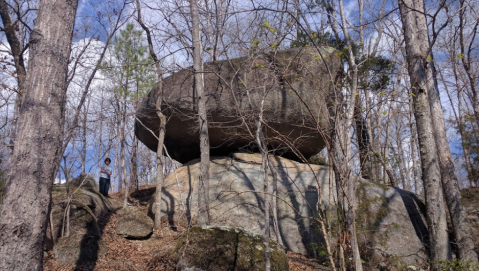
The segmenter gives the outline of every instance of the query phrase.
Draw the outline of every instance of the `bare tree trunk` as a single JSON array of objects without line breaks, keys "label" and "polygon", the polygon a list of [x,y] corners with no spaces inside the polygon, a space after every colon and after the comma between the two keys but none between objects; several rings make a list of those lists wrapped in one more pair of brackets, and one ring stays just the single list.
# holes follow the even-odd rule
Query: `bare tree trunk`
[{"label": "bare tree trunk", "polygon": [[[156,171],[157,176],[156,177],[156,190],[154,198],[155,202],[155,208],[153,209],[154,213],[154,229],[161,229],[161,212],[162,192],[162,188],[164,184],[164,180],[165,178],[163,170],[164,164],[163,145],[165,134],[165,126],[166,120],[165,116],[161,113],[161,109],[157,107],[157,114],[160,120],[160,129],[158,137],[158,145],[156,153],[157,168]],[[161,97],[157,99],[157,105],[159,100]],[[160,108],[161,108],[161,99],[160,101]]]},{"label": "bare tree trunk", "polygon": [[81,172],[84,173],[85,173],[86,160],[87,150],[87,118],[88,112],[86,108],[85,109],[84,114],[82,122],[82,140],[81,159]]},{"label": "bare tree trunk", "polygon": [[265,228],[263,234],[263,241],[265,248],[265,271],[269,271],[271,268],[271,258],[269,242],[270,242],[270,197],[269,174],[270,170],[268,152],[267,147],[262,130],[262,112],[263,110],[264,98],[261,102],[260,114],[258,120],[256,120],[256,127],[255,140],[261,153],[262,157],[262,163],[264,186],[263,192],[264,198],[264,220]]},{"label": "bare tree trunk", "polygon": [[62,237],[71,235],[70,234],[70,200],[69,202],[70,197],[69,176],[69,172],[67,163],[66,158],[68,157],[64,156],[63,157],[64,165],[63,169],[65,178],[66,193],[66,197],[68,200],[67,205],[64,211],[64,215],[63,218],[61,235]]},{"label": "bare tree trunk", "polygon": [[[356,61],[348,28],[342,0],[338,1],[341,24],[337,21],[334,9],[335,1],[329,1],[327,9],[329,22],[337,39],[339,39],[338,25],[340,26],[346,42],[348,68],[347,77],[349,82],[348,89],[348,100],[344,109],[345,117],[337,111],[343,110],[334,99],[328,103],[332,105],[331,109],[330,117],[333,123],[332,128],[334,130],[331,139],[332,160],[334,168],[338,193],[338,199],[341,203],[343,210],[347,212],[347,225],[350,236],[351,245],[353,257],[353,263],[355,271],[363,271],[356,232],[355,221],[356,217],[355,213],[356,201],[356,179],[352,175],[352,147],[350,134],[349,132],[354,120],[354,110],[356,102],[358,87],[358,68]],[[341,100],[340,105],[345,104]],[[339,190],[346,189],[343,191]]]},{"label": "bare tree trunk", "polygon": [[[469,86],[472,93],[472,100],[473,110],[477,127],[479,127],[479,94],[477,88],[477,73],[475,76],[471,68],[475,66],[470,62],[474,62],[471,58],[476,54],[471,50],[474,50],[478,47],[473,46],[476,34],[473,35],[469,45],[465,44],[464,35],[464,29],[468,26],[465,26],[466,18],[465,19],[467,7],[463,5],[465,4],[465,0],[458,1],[460,5],[459,12],[459,30],[460,48],[461,60],[469,82]],[[474,31],[476,32],[479,25],[479,20],[475,25]]]},{"label": "bare tree trunk", "polygon": [[429,234],[431,270],[441,270],[438,261],[449,259],[450,255],[450,247],[447,232],[446,213],[444,209],[443,196],[443,192],[441,184],[441,174],[438,157],[436,149],[437,145],[434,135],[434,126],[433,116],[429,105],[430,101],[430,96],[436,92],[433,79],[432,61],[428,60],[430,47],[428,39],[428,32],[424,10],[424,5],[423,1],[408,0],[401,0],[399,4],[405,38],[407,59],[414,104],[414,111],[419,141],[422,172],[422,177],[424,185],[426,202],[426,211]]},{"label": "bare tree trunk", "polygon": [[409,127],[411,135],[411,141],[410,148],[413,166],[412,164],[412,174],[414,182],[414,192],[419,195],[420,190],[418,178],[420,174],[419,174],[417,168],[418,170],[416,159],[416,145],[417,147],[416,131],[414,128],[414,123],[413,116],[414,118],[413,109],[414,105],[413,104],[413,99],[411,95],[407,95],[409,96],[409,105],[410,109],[409,120]]},{"label": "bare tree trunk", "polygon": [[[121,138],[120,134],[121,134],[120,128],[121,126],[121,122],[119,114],[120,114],[119,109],[117,109],[117,114],[116,118],[117,118],[116,122],[117,128],[117,134],[115,152],[116,159],[116,164],[117,164],[116,168],[118,179],[118,190],[116,191],[120,192],[123,188],[123,174],[121,164],[121,151],[117,151],[121,148]],[[119,100],[115,102],[119,103]]]},{"label": "bare tree trunk", "polygon": [[158,81],[157,86],[158,90],[155,104],[157,116],[159,117],[160,123],[158,135],[158,144],[156,154],[157,169],[156,182],[156,189],[154,197],[154,201],[155,208],[153,208],[154,216],[154,229],[161,229],[161,206],[162,188],[164,184],[164,176],[163,172],[164,162],[164,157],[163,153],[166,122],[166,119],[161,109],[162,101],[162,70],[157,56],[154,50],[153,44],[149,28],[144,23],[142,19],[140,1],[136,0],[138,15],[137,21],[145,32],[147,36],[148,45],[149,49],[149,53],[153,60],[156,68]]},{"label": "bare tree trunk", "polygon": [[124,208],[128,206],[129,186],[129,180],[132,178],[128,178],[127,174],[126,165],[125,149],[126,147],[125,124],[126,120],[125,111],[123,111],[123,114],[120,129],[119,127],[120,133],[120,169],[119,169],[122,173],[124,185],[124,197],[123,206]]},{"label": "bare tree trunk", "polygon": [[50,210],[52,184],[61,159],[60,151],[62,146],[65,117],[66,90],[65,86],[71,42],[78,1],[74,0],[67,1],[61,0],[43,0],[40,4],[35,26],[31,33],[30,40],[30,46],[29,69],[25,84],[26,92],[18,122],[18,132],[12,159],[12,165],[7,182],[0,211],[0,270],[41,270],[43,266],[43,242]]},{"label": "bare tree trunk", "polygon": [[[457,69],[455,65],[453,65],[454,76],[456,84],[457,94],[457,100],[458,102],[457,107],[457,111],[454,107],[453,101],[448,87],[447,88],[447,83],[444,77],[442,72],[439,71],[439,76],[440,74],[445,89],[451,104],[456,122],[461,138],[462,147],[468,175],[468,179],[471,187],[474,186],[474,180],[473,167],[471,161],[471,157],[468,149],[466,145],[464,123],[463,114],[458,114],[458,112],[462,112],[462,102],[460,82],[459,77],[458,79]],[[455,55],[451,55],[451,58],[455,58]]]},{"label": "bare tree trunk", "polygon": [[135,185],[137,190],[139,189],[139,185],[138,168],[138,139],[133,134],[132,145],[132,152],[130,160],[131,167],[131,171],[130,176],[132,186]]},{"label": "bare tree trunk", "polygon": [[4,0],[0,0],[0,16],[2,20],[3,24],[3,30],[7,39],[13,58],[15,67],[17,83],[18,87],[16,100],[15,102],[13,128],[13,137],[15,137],[17,126],[17,121],[23,102],[25,94],[26,80],[27,76],[23,54],[25,49],[22,43],[22,35],[20,35],[20,39],[17,35],[16,30],[19,26],[20,22],[13,23],[10,14],[8,10],[9,4]]},{"label": "bare tree trunk", "polygon": [[192,24],[193,56],[194,66],[193,64],[194,74],[194,90],[196,91],[198,99],[198,109],[199,127],[200,143],[201,157],[199,183],[198,196],[198,225],[203,226],[209,224],[209,176],[210,150],[206,105],[207,98],[204,92],[203,56],[201,41],[201,36],[198,8],[198,4],[196,0],[190,0],[190,5]]},{"label": "bare tree trunk", "polygon": [[365,121],[362,115],[361,108],[361,101],[358,94],[354,110],[354,118],[356,135],[358,143],[359,154],[359,158],[361,173],[361,177],[365,179],[372,179],[372,169],[370,161],[370,139],[368,133],[368,129]]},{"label": "bare tree trunk", "polygon": [[436,80],[436,72],[434,66],[434,62],[431,62],[426,72],[428,80],[426,83],[428,84],[429,104],[431,108],[431,113],[432,123],[440,167],[442,184],[445,197],[451,218],[451,222],[458,248],[458,258],[465,262],[478,260],[473,240],[470,232],[470,227],[467,220],[467,214],[460,201],[461,197],[460,191],[448,140],[447,140],[445,123]]}]

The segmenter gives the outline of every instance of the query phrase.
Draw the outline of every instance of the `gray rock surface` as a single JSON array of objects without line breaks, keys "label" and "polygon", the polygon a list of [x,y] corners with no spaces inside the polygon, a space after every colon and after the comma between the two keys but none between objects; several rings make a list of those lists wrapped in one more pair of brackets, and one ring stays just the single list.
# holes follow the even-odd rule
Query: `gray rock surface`
[{"label": "gray rock surface", "polygon": [[76,233],[67,237],[61,237],[55,245],[53,250],[55,255],[55,258],[59,265],[80,265],[89,263],[96,262],[98,258],[107,252],[107,247],[103,241],[99,237],[92,235],[87,235],[80,233]]},{"label": "gray rock surface", "polygon": [[[172,256],[173,261],[177,262],[177,266],[181,270],[206,270],[211,271],[234,270],[244,270],[257,271],[264,270],[265,266],[265,257],[263,240],[261,235],[255,234],[241,229],[230,227],[202,227],[194,226],[178,240],[177,245]],[[280,271],[285,271],[289,270],[288,260],[283,247],[273,241],[270,242],[271,270]]]},{"label": "gray rock surface", "polygon": [[[424,267],[428,260],[427,252],[424,244],[427,240],[427,230],[423,212],[424,205],[414,194],[398,189],[361,180],[358,189],[358,233],[361,252],[372,271],[379,266],[388,266],[396,270],[410,266]],[[278,184],[278,233],[271,224],[272,239],[277,240],[279,235],[284,245],[288,250],[308,255],[324,255],[325,251],[323,240],[317,225],[311,217],[318,217],[316,209],[318,202],[328,217],[333,230],[337,228],[336,211],[336,193],[332,173],[327,166],[301,164],[281,157],[272,156],[271,160],[280,177]],[[264,231],[263,184],[260,154],[234,153],[230,158],[224,157],[211,160],[210,168],[210,217],[212,225],[225,225],[243,228],[261,235]],[[172,226],[182,223],[189,219],[195,224],[197,211],[197,183],[199,172],[199,163],[192,162],[180,168],[166,178],[163,193],[162,213]],[[332,239],[333,250],[336,246],[336,241]]]},{"label": "gray rock surface", "polygon": [[[98,192],[96,183],[94,179],[91,175],[81,175],[70,180],[70,193],[74,195],[71,202],[70,215],[70,235],[76,234],[94,236],[99,238],[101,233],[97,222],[99,218],[109,216],[115,209],[110,200],[104,197]],[[61,236],[67,198],[66,185],[54,185],[52,189],[52,195],[51,226],[49,219],[45,241],[45,249],[50,251]]]},{"label": "gray rock surface", "polygon": [[119,217],[115,225],[115,229],[117,234],[122,236],[126,238],[139,239],[146,238],[152,233],[154,224],[151,218],[136,208],[137,207],[129,206],[122,209],[118,212]]},{"label": "gray rock surface", "polygon": [[71,189],[80,187],[85,190],[94,190],[98,191],[98,186],[94,179],[92,175],[86,174],[80,174],[79,176],[70,180],[69,181],[69,185],[73,188]]},{"label": "gray rock surface", "polygon": [[[225,156],[243,149],[254,149],[254,142],[245,125],[254,126],[254,115],[258,114],[263,95],[266,90],[264,105],[263,118],[268,127],[265,133],[271,149],[277,149],[283,156],[299,161],[298,157],[285,145],[288,141],[298,148],[299,152],[307,158],[318,153],[325,145],[317,127],[328,127],[327,109],[325,98],[331,91],[336,73],[340,66],[339,57],[335,56],[333,48],[325,47],[319,50],[312,48],[298,48],[252,57],[205,63],[205,91],[207,98],[207,108],[209,124],[209,137],[212,156]],[[194,92],[193,70],[190,68],[179,71],[163,80],[163,108],[168,120],[166,126],[165,145],[172,158],[182,163],[200,157],[197,111],[197,96]],[[138,138],[154,152],[157,148],[157,140],[153,134],[158,135],[159,121],[155,109],[155,103],[159,88],[155,87],[144,99],[136,115],[135,132]],[[244,123],[241,116],[245,117]]]},{"label": "gray rock surface", "polygon": [[389,267],[393,270],[406,270],[407,266],[413,266],[417,268],[426,270],[428,266],[428,253],[426,244],[428,243],[428,234],[425,216],[425,204],[414,194],[397,188],[361,180],[357,188],[358,209],[356,213],[357,221],[357,230],[362,259],[366,259],[365,264],[366,270],[372,270],[379,267]]},{"label": "gray rock surface", "polygon": [[[271,224],[272,236],[280,236],[285,247],[295,252],[312,255],[318,252],[310,245],[319,241],[319,237],[314,234],[316,226],[311,218],[317,216],[315,207],[319,200],[326,210],[334,200],[334,193],[330,193],[331,188],[328,179],[328,168],[324,166],[312,165],[312,172],[307,165],[272,155],[273,164],[277,167],[280,178],[278,182],[278,202],[279,232],[275,232]],[[234,153],[233,159],[229,158],[213,159],[210,164],[210,222],[214,225],[225,225],[244,228],[257,233],[262,234],[264,230],[263,174],[261,170],[261,155],[255,154]],[[181,167],[167,177],[163,191],[162,213],[166,216],[162,219],[175,223],[185,223],[185,219],[190,219],[196,224],[197,204],[197,183],[199,172],[199,163]],[[322,188],[321,199],[318,198],[318,188]]]}]

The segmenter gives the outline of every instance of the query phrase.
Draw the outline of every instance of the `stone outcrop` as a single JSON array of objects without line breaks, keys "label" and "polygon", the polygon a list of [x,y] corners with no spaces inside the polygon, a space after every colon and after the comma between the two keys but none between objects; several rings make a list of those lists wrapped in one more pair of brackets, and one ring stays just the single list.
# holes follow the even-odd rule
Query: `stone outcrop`
[{"label": "stone outcrop", "polygon": [[55,258],[59,265],[79,265],[87,263],[96,262],[99,257],[107,252],[107,247],[105,243],[100,238],[96,236],[86,235],[80,233],[76,233],[67,237],[61,237],[55,245],[53,250],[55,255]]},{"label": "stone outcrop", "polygon": [[83,264],[90,261],[96,261],[99,255],[106,252],[106,247],[101,239],[101,230],[98,221],[101,218],[107,217],[115,211],[115,208],[110,200],[106,198],[98,192],[94,178],[90,175],[83,174],[69,181],[69,188],[70,192],[73,196],[70,205],[70,228],[68,237],[61,237],[64,223],[65,209],[67,205],[66,185],[54,185],[52,191],[52,203],[51,218],[48,224],[45,241],[45,250],[53,249],[55,253],[55,257],[59,264]]},{"label": "stone outcrop", "polygon": [[[250,131],[255,131],[254,122],[263,105],[263,118],[266,128],[266,138],[270,149],[275,149],[285,157],[296,160],[301,160],[286,146],[295,146],[298,152],[307,159],[321,150],[325,146],[320,131],[328,126],[327,107],[325,98],[332,90],[334,80],[340,64],[339,57],[335,56],[333,48],[325,47],[320,49],[312,48],[298,48],[252,57],[205,63],[205,87],[209,125],[209,137],[212,156],[225,156],[240,150],[252,150],[256,147]],[[165,141],[165,145],[172,158],[180,162],[185,163],[200,156],[197,110],[197,97],[194,91],[193,69],[189,68],[175,73],[164,79],[163,86],[163,105],[162,109],[167,117]],[[159,121],[155,109],[155,102],[159,91],[156,86],[144,99],[136,115],[135,132],[138,138],[154,152],[157,148],[157,140],[153,134],[158,135]]]},{"label": "stone outcrop", "polygon": [[115,230],[117,234],[126,238],[136,239],[140,239],[148,237],[153,231],[154,224],[151,218],[137,208],[135,207],[129,206],[122,209],[118,212],[119,217],[115,225]]},{"label": "stone outcrop", "polygon": [[[265,269],[265,257],[263,240],[261,235],[255,234],[241,229],[230,227],[202,227],[194,226],[178,240],[177,245],[171,257],[173,262],[177,263],[177,270],[207,270],[211,271],[234,270],[244,270],[259,271]],[[289,265],[283,247],[272,241],[270,244],[270,254],[271,270],[281,271],[285,271],[289,270]]]},{"label": "stone outcrop", "polygon": [[[279,198],[278,202],[279,232],[274,231],[273,225],[271,225],[272,235],[281,237],[283,245],[290,250],[307,255],[313,255],[317,253],[311,244],[319,242],[319,238],[315,238],[315,225],[311,217],[317,217],[316,206],[319,200],[324,208],[329,208],[330,202],[334,202],[335,193],[330,193],[332,189],[328,180],[328,168],[324,166],[312,165],[312,172],[307,165],[276,156],[272,156],[272,161],[278,171],[280,178],[277,185]],[[264,231],[263,174],[261,168],[261,155],[255,154],[234,153],[233,158],[221,158],[212,160],[210,164],[210,221],[212,225],[241,227],[260,234]],[[199,162],[182,167],[169,175],[164,184],[162,210],[166,219],[172,224],[183,223],[188,219],[196,224],[197,204],[197,183],[199,172]],[[321,188],[321,198],[318,197],[318,188]]]},{"label": "stone outcrop", "polygon": [[357,189],[357,200],[358,208],[356,214],[358,241],[364,263],[365,270],[407,270],[408,266],[418,268],[414,270],[428,269],[428,253],[426,244],[428,243],[428,234],[425,216],[425,204],[414,194],[395,187],[388,186],[361,180]]},{"label": "stone outcrop", "polygon": [[[358,195],[358,235],[361,252],[370,271],[382,266],[387,266],[397,270],[402,270],[408,266],[423,267],[427,265],[428,258],[425,246],[427,239],[427,228],[423,213],[424,205],[414,194],[392,187],[359,180]],[[327,166],[307,165],[276,156],[270,157],[279,177],[277,184],[278,205],[277,216],[279,221],[277,229],[271,224],[272,238],[283,244],[288,250],[312,256],[325,255],[324,239],[315,220],[318,216],[315,206],[320,206],[323,211],[322,216],[327,215],[333,230],[337,230],[336,207],[336,193],[334,177]],[[212,225],[227,225],[246,229],[259,234],[264,233],[263,177],[260,154],[235,153],[230,157],[213,159],[210,164],[210,221]],[[171,173],[165,181],[162,207],[163,219],[168,220],[173,227],[188,220],[195,225],[197,210],[197,183],[199,172],[199,163],[192,162]],[[336,247],[335,234],[333,233],[333,251]]]}]

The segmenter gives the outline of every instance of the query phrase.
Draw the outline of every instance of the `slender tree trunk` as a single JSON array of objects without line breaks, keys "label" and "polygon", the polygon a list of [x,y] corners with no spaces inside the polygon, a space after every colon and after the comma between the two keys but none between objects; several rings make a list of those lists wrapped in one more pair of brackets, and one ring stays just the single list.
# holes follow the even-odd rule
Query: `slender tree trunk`
[{"label": "slender tree trunk", "polygon": [[[478,128],[479,126],[479,94],[477,88],[477,73],[475,76],[471,69],[475,66],[470,62],[474,61],[470,59],[475,54],[470,50],[474,50],[475,46],[472,46],[476,35],[474,34],[471,41],[470,45],[466,48],[466,42],[464,39],[464,29],[468,26],[465,26],[466,18],[466,13],[467,7],[463,5],[465,4],[465,0],[459,0],[459,30],[460,48],[461,60],[469,82],[469,86],[472,93],[472,101],[474,116]],[[479,25],[479,22],[476,22],[473,32],[476,33]]]},{"label": "slender tree trunk", "polygon": [[[349,232],[353,257],[353,266],[356,271],[363,271],[357,239],[355,223],[356,191],[356,179],[352,175],[352,150],[350,133],[349,132],[354,120],[354,110],[356,103],[358,88],[358,66],[357,66],[354,52],[352,48],[353,44],[347,26],[346,18],[342,0],[338,1],[341,24],[337,22],[333,6],[334,4],[331,0],[327,11],[329,14],[328,19],[336,37],[339,38],[339,34],[337,29],[336,24],[340,25],[342,29],[348,50],[347,54],[349,87],[348,85],[348,100],[346,104],[345,115],[345,119],[341,115],[336,113],[340,108],[336,105],[331,109],[335,111],[331,116],[333,120],[334,137],[332,137],[333,142],[331,142],[335,166],[336,182],[339,184],[336,189],[346,189],[344,196],[348,197],[347,214],[347,224]],[[340,200],[340,196],[343,192],[338,191],[338,201]],[[342,208],[347,207],[343,201]],[[329,104],[337,104],[336,100]],[[340,104],[344,104],[343,100]]]},{"label": "slender tree trunk", "polygon": [[85,173],[86,162],[87,148],[87,117],[88,113],[86,107],[84,113],[84,114],[82,122],[82,128],[81,132],[82,138],[81,160],[81,172],[84,173]]},{"label": "slender tree trunk", "polygon": [[433,116],[429,105],[431,92],[436,92],[434,84],[431,66],[433,62],[428,60],[429,56],[428,53],[430,48],[428,38],[428,32],[424,10],[424,5],[423,1],[409,0],[401,0],[399,4],[405,39],[407,60],[412,90],[414,105],[414,111],[419,141],[422,172],[422,177],[424,185],[426,202],[426,212],[429,234],[431,270],[441,270],[438,261],[450,259],[450,247],[447,232],[446,213],[444,209],[443,196],[443,192],[441,182],[441,174],[438,155],[436,149],[436,138],[434,137]]},{"label": "slender tree trunk", "polygon": [[[373,135],[372,122],[372,110],[371,110],[367,112],[365,121],[366,123],[367,132],[370,143],[370,147],[369,151],[372,152],[369,154],[371,166],[371,179],[375,181],[379,181],[380,178],[379,173],[381,169],[381,165],[379,161],[377,161],[376,156],[378,150],[376,141]],[[372,108],[368,90],[366,88],[365,93],[365,98],[366,108],[370,109]]]},{"label": "slender tree trunk", "polygon": [[157,88],[158,88],[155,106],[157,115],[160,121],[158,136],[158,143],[156,155],[157,168],[156,183],[156,189],[154,197],[154,201],[155,208],[153,208],[154,214],[154,229],[161,229],[161,206],[162,188],[164,184],[164,176],[163,172],[164,162],[164,157],[163,153],[166,122],[166,119],[161,109],[162,101],[162,70],[157,56],[154,50],[151,34],[149,28],[144,23],[142,19],[140,1],[136,0],[138,19],[137,17],[138,22],[147,35],[149,53],[154,62],[157,73],[157,81],[158,79]]},{"label": "slender tree trunk", "polygon": [[465,262],[478,260],[473,239],[470,233],[470,227],[467,220],[467,214],[460,201],[461,197],[460,191],[448,140],[447,140],[445,123],[437,85],[436,74],[434,62],[430,62],[429,69],[427,69],[428,86],[429,103],[431,110],[432,123],[440,167],[442,184],[446,201],[451,217],[451,222],[458,248],[458,258]]},{"label": "slender tree trunk", "polygon": [[413,100],[411,95],[408,95],[409,97],[410,114],[409,117],[409,125],[411,136],[411,142],[410,146],[412,162],[413,163],[412,167],[412,174],[414,182],[414,192],[419,195],[420,191],[418,178],[420,174],[419,174],[417,168],[418,170],[416,159],[416,149],[417,143],[416,134],[416,130],[414,129],[413,110],[414,105],[413,104]]},{"label": "slender tree trunk", "polygon": [[[461,115],[462,109],[462,97],[461,93],[462,93],[460,85],[460,81],[459,77],[457,73],[457,69],[455,65],[453,65],[454,76],[456,84],[457,94],[457,100],[458,102],[457,107],[457,111],[455,110],[453,102],[451,98],[450,92],[445,79],[442,72],[439,71],[439,75],[440,75],[447,94],[451,104],[451,108],[453,109],[454,116],[456,120],[456,124],[461,137],[462,148],[463,150],[467,173],[468,173],[468,179],[471,187],[474,186],[474,178],[473,167],[471,161],[471,157],[467,145],[465,137],[466,137],[464,126],[464,121],[462,113]],[[451,58],[455,59],[455,55],[451,55]]]},{"label": "slender tree trunk", "polygon": [[272,177],[272,191],[271,210],[273,218],[274,229],[276,237],[277,242],[281,245],[283,245],[283,242],[279,228],[278,211],[277,195],[278,189],[278,173],[276,168],[270,163],[269,164],[269,169],[271,173]]},{"label": "slender tree trunk", "polygon": [[52,184],[60,163],[65,117],[66,89],[65,85],[69,59],[71,42],[78,1],[74,0],[42,0],[40,4],[35,26],[31,33],[30,40],[30,46],[29,69],[25,84],[25,96],[20,113],[18,124],[18,130],[12,160],[12,167],[9,173],[0,211],[0,270],[42,270],[43,264],[43,245],[47,222],[50,212]]},{"label": "slender tree trunk", "polygon": [[262,124],[261,126],[264,98],[261,102],[260,114],[258,120],[256,120],[256,127],[255,140],[258,146],[262,156],[262,163],[264,186],[263,192],[264,196],[264,218],[265,228],[263,234],[263,241],[265,248],[265,271],[269,271],[271,268],[271,256],[269,243],[270,241],[270,192],[269,177],[270,169],[268,153],[267,147],[262,130]]},{"label": "slender tree trunk", "polygon": [[[385,142],[383,148],[382,155],[383,167],[382,174],[384,182],[393,184],[393,186],[397,186],[398,184],[396,179],[387,171],[389,168],[389,163],[390,157],[389,159],[390,136],[391,131],[390,130],[390,124],[391,122],[390,117],[391,113],[389,110],[388,118],[387,122],[385,126]],[[387,180],[389,177],[389,183]]]},{"label": "slender tree trunk", "polygon": [[163,170],[164,164],[163,145],[165,134],[165,126],[166,120],[165,116],[161,112],[161,108],[159,111],[157,108],[157,114],[161,123],[159,133],[158,140],[159,142],[156,153],[157,169],[156,168],[157,173],[156,180],[156,190],[154,198],[155,202],[154,215],[154,225],[155,229],[161,229],[161,212],[162,192],[162,188],[164,184],[164,174]]},{"label": "slender tree trunk", "polygon": [[198,99],[198,109],[199,127],[200,143],[201,157],[199,183],[198,196],[198,225],[203,226],[209,224],[209,169],[210,149],[207,118],[206,103],[207,98],[204,92],[203,56],[201,41],[200,21],[199,20],[198,4],[196,0],[190,0],[190,5],[192,24],[193,54],[193,59],[194,63],[193,67],[195,75],[194,76],[194,90],[196,91]]},{"label": "slender tree trunk", "polygon": [[120,129],[120,172],[122,173],[124,185],[124,197],[123,206],[124,208],[128,206],[129,186],[129,180],[132,178],[128,178],[126,167],[126,157],[125,152],[126,144],[125,127],[126,117],[124,112],[123,114]]},{"label": "slender tree trunk", "polygon": [[132,152],[130,161],[131,167],[131,175],[130,179],[132,179],[131,184],[136,186],[136,190],[138,190],[139,185],[138,168],[138,139],[133,134],[132,145]]},{"label": "slender tree trunk", "polygon": [[0,0],[0,16],[2,20],[3,24],[3,30],[7,39],[13,58],[15,67],[17,84],[18,86],[17,92],[17,96],[15,102],[13,126],[13,137],[15,137],[17,126],[17,120],[24,100],[27,74],[26,72],[25,63],[23,55],[24,47],[21,39],[23,35],[17,36],[16,30],[19,26],[19,22],[14,23],[11,18],[10,13],[8,9],[9,5],[6,0]]},{"label": "slender tree trunk", "polygon": [[370,138],[368,132],[367,124],[362,115],[361,108],[361,100],[358,95],[355,106],[354,111],[354,118],[356,135],[358,143],[359,154],[361,174],[362,178],[367,179],[372,179],[372,169],[370,161]]}]

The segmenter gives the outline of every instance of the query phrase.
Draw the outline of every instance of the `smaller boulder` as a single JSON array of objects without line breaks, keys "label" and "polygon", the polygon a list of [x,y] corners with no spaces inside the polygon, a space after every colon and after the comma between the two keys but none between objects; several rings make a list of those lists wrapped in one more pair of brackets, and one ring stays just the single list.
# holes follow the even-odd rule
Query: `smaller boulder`
[{"label": "smaller boulder", "polygon": [[[262,236],[239,228],[223,226],[210,226],[204,227],[194,226],[179,239],[172,255],[172,259],[181,270],[206,270],[210,271],[231,270],[265,270],[265,265],[264,245]],[[288,260],[283,247],[272,240],[270,243],[271,266],[271,270],[289,270]]]},{"label": "smaller boulder", "polygon": [[108,249],[104,242],[98,237],[94,235],[87,235],[80,233],[76,233],[67,237],[59,238],[58,242],[55,244],[53,249],[54,251],[56,261],[61,265],[81,265],[93,262],[96,262],[98,258],[106,253]]},{"label": "smaller boulder", "polygon": [[82,174],[77,177],[70,180],[69,181],[69,186],[72,187],[80,187],[86,190],[98,190],[97,187],[98,187],[92,175],[88,174]]},{"label": "smaller boulder", "polygon": [[126,238],[136,239],[140,239],[148,237],[152,233],[154,224],[152,219],[142,212],[135,207],[130,206],[122,209],[118,212],[119,216],[115,226],[116,232],[117,234]]}]

